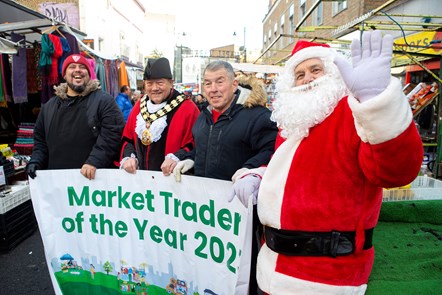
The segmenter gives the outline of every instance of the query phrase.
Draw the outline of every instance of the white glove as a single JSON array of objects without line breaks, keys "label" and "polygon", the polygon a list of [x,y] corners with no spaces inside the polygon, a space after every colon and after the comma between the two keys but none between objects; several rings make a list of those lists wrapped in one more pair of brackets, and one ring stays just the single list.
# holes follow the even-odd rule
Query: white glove
[{"label": "white glove", "polygon": [[182,174],[190,170],[194,165],[194,161],[190,159],[186,159],[186,160],[179,161],[173,170],[173,173],[175,177],[176,182],[181,182],[181,174]]},{"label": "white glove", "polygon": [[235,195],[236,195],[246,208],[248,207],[249,198],[252,198],[254,206],[257,202],[257,197],[261,180],[260,176],[256,174],[249,174],[241,178],[236,180],[232,187],[232,191],[228,197],[228,202],[232,201]]},{"label": "white glove", "polygon": [[344,81],[348,88],[355,98],[362,102],[366,101],[378,95],[384,91],[390,83],[391,75],[391,66],[393,39],[391,35],[386,35],[382,38],[382,31],[365,31],[362,37],[362,47],[359,40],[353,40],[351,45],[352,59],[353,66],[348,63],[344,58],[337,56],[334,61],[340,71]]},{"label": "white glove", "polygon": [[234,174],[231,179],[232,179],[233,182],[235,182],[237,178],[238,179],[240,178],[244,175],[249,173],[250,169],[246,168],[241,168],[237,170]]}]

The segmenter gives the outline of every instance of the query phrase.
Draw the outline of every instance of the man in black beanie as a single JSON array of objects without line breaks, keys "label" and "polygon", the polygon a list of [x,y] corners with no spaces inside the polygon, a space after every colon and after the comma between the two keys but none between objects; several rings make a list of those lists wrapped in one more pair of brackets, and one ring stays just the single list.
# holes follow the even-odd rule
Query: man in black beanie
[{"label": "man in black beanie", "polygon": [[173,88],[173,80],[169,62],[167,58],[162,57],[157,59],[149,59],[144,72],[144,86],[145,94],[134,106],[128,118],[123,134],[123,144],[121,154],[120,168],[130,173],[136,173],[136,169],[162,171],[166,175],[171,174],[177,163],[182,160],[185,154],[193,149],[194,143],[192,133],[192,127],[199,114],[199,110],[192,101],[186,98]]}]

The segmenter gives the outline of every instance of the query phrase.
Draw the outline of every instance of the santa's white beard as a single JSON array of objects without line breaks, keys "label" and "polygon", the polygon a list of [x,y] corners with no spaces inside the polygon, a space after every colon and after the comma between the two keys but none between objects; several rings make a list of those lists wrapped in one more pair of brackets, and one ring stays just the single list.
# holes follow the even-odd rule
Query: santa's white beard
[{"label": "santa's white beard", "polygon": [[333,74],[327,74],[306,85],[291,88],[287,87],[279,87],[287,89],[278,92],[277,97],[272,105],[274,110],[271,119],[276,122],[281,130],[281,135],[285,138],[294,136],[300,140],[301,139],[308,136],[310,128],[322,122],[331,114],[341,98],[347,95],[347,89],[340,75]]}]

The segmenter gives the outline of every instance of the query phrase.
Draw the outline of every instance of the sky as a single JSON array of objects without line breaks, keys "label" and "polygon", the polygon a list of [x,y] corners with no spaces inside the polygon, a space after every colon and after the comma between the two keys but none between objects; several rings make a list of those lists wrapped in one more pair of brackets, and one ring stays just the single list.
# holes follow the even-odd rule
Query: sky
[{"label": "sky", "polygon": [[[261,49],[262,45],[262,22],[267,12],[269,0],[152,0],[144,0],[146,11],[152,12],[172,14],[176,14],[176,29],[177,37],[183,38],[183,45],[200,50],[206,50],[217,47],[233,44],[240,46],[244,46],[244,35],[245,37],[245,45],[248,50]],[[181,37],[184,31],[186,37]]]}]

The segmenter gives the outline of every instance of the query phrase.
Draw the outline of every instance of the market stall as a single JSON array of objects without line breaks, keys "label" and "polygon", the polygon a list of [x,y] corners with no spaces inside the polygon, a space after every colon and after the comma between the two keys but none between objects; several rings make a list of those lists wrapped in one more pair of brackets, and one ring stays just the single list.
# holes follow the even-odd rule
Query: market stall
[{"label": "market stall", "polygon": [[[56,21],[23,6],[13,1],[6,0],[0,2],[0,154],[5,160],[0,164],[0,251],[8,251],[35,230],[35,219],[30,201],[25,168],[32,152],[33,144],[33,129],[41,106],[54,96],[54,86],[64,82],[61,72],[61,66],[65,58],[71,54],[81,54],[86,57],[91,66],[95,70],[91,74],[91,79],[99,79],[102,89],[115,98],[123,83],[137,89],[137,74],[143,70],[141,66],[133,64],[120,58],[105,56],[99,52],[94,50],[82,41],[86,34],[61,22]],[[30,226],[23,227],[24,223]],[[3,174],[4,184],[1,180]]]}]

